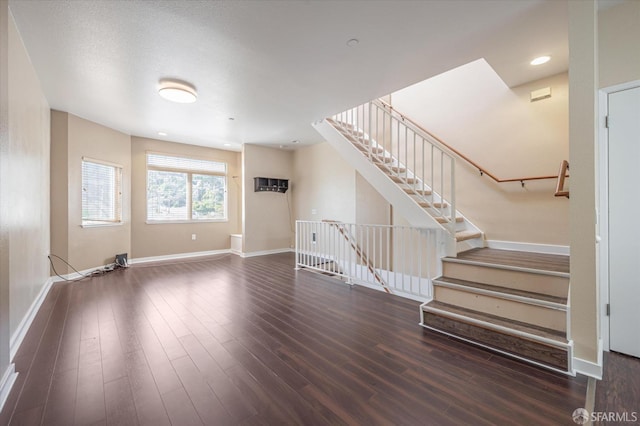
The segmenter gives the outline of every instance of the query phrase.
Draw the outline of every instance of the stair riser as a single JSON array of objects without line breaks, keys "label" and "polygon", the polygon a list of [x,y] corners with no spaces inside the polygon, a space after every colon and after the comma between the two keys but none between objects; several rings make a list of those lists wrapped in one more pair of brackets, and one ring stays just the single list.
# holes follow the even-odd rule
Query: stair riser
[{"label": "stair riser", "polygon": [[423,315],[423,325],[430,328],[492,348],[543,364],[566,371],[568,370],[568,351],[563,348],[559,348],[505,333],[450,318],[446,318],[424,310]]},{"label": "stair riser", "polygon": [[450,262],[443,262],[443,275],[451,278],[504,287],[554,296],[566,298],[568,293],[569,279],[566,277],[534,273],[508,269],[502,269],[484,266]]},{"label": "stair riser", "polygon": [[447,287],[434,286],[434,297],[437,301],[468,309],[474,310],[508,319],[522,322],[563,332],[566,332],[566,312],[551,308],[523,303],[519,301],[509,300]]}]

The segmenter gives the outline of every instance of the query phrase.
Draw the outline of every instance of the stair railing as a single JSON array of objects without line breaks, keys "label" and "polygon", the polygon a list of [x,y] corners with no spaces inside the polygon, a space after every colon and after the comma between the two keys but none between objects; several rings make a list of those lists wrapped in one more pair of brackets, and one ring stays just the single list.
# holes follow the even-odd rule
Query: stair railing
[{"label": "stair railing", "polygon": [[344,237],[348,244],[354,252],[358,261],[362,263],[373,276],[374,280],[384,288],[385,292],[390,293],[390,292],[385,281],[375,267],[374,263],[369,258],[350,231],[343,223],[332,220],[323,220],[323,222],[335,227],[342,236]]},{"label": "stair railing", "polygon": [[343,133],[348,134],[351,141],[368,156],[370,161],[386,172],[395,181],[404,186],[405,191],[414,196],[421,206],[430,210],[434,217],[453,234],[455,234],[456,214],[455,167],[455,153],[441,145],[422,129],[395,112],[380,100],[375,100],[332,116],[332,125],[341,127]]},{"label": "stair railing", "polygon": [[563,160],[561,164],[559,172],[557,178],[557,182],[555,194],[554,193],[555,197],[564,197],[569,198],[570,196],[569,191],[564,191],[565,179],[567,177],[567,172],[569,169],[569,164],[567,160]]},{"label": "stair railing", "polygon": [[379,225],[345,223],[336,221],[296,221],[296,269],[306,269],[343,278],[350,283],[381,289],[390,293],[420,301],[430,300],[432,294],[431,280],[440,274],[440,267],[438,247],[443,239],[444,230],[403,226]]}]

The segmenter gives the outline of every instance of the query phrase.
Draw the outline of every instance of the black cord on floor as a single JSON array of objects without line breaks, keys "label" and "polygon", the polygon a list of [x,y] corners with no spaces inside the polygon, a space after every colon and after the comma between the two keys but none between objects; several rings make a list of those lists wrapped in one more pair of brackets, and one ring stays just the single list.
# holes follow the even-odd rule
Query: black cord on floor
[{"label": "black cord on floor", "polygon": [[[115,264],[108,265],[102,268],[96,269],[88,273],[83,274],[76,269],[64,259],[54,254],[51,254],[47,256],[50,262],[52,270],[56,276],[63,280],[67,282],[77,282],[89,278],[96,276],[100,276],[112,271],[116,269],[119,266]],[[60,275],[55,268],[52,257],[54,257],[65,263],[68,266],[76,273],[81,276],[74,279],[69,279]]]}]

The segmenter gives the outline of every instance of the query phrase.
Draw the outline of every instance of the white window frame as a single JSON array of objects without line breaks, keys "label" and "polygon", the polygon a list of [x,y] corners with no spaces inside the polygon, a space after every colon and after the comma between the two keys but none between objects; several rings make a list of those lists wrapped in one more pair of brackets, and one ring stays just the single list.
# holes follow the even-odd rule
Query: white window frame
[{"label": "white window frame", "polygon": [[[122,225],[122,198],[123,176],[123,167],[118,164],[82,156],[81,167],[81,227],[85,228],[92,227],[118,226]],[[84,163],[90,163],[110,167],[114,169],[114,180],[113,184],[114,190],[113,198],[114,206],[114,217],[108,220],[92,219],[85,219],[83,212],[83,200],[85,191],[84,172]]]},{"label": "white window frame", "polygon": [[[145,206],[146,224],[176,224],[187,223],[191,224],[198,223],[228,222],[228,180],[227,176],[228,172],[228,163],[217,159],[152,151],[146,151],[145,156],[145,178],[146,182],[145,189]],[[183,173],[187,176],[186,180],[187,186],[186,200],[188,219],[165,219],[155,220],[149,218],[148,205],[149,175],[149,170]],[[192,201],[192,188],[193,182],[192,175],[200,175],[219,176],[224,178],[224,218],[192,219],[193,210]],[[148,155],[157,155],[169,157],[181,158],[189,160],[201,160],[224,164],[224,172],[215,172],[203,170],[191,169],[185,169],[177,167],[167,167],[148,165]]]}]

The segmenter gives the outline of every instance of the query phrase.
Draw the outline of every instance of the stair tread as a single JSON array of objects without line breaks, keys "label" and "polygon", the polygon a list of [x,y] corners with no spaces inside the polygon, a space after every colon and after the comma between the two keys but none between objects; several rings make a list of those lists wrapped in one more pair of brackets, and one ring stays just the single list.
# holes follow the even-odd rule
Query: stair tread
[{"label": "stair tread", "polygon": [[431,195],[433,191],[429,190],[422,190],[418,189],[408,188],[404,187],[406,188],[402,188],[405,192],[411,195],[416,195],[414,194],[423,195]]},{"label": "stair tread", "polygon": [[494,265],[508,267],[522,268],[542,271],[557,272],[565,274],[569,274],[569,256],[561,255],[506,250],[486,248],[476,248],[456,254],[458,255],[454,258],[444,258],[443,261],[453,261],[461,263],[482,264]]},{"label": "stair tread", "polygon": [[439,202],[432,203],[420,201],[418,201],[418,203],[421,207],[426,208],[432,208],[430,207],[437,208],[445,208],[449,206],[447,205],[449,204],[445,203],[444,204]]},{"label": "stair tread", "polygon": [[456,241],[459,242],[482,237],[482,233],[479,231],[475,231],[471,230],[469,231],[462,231],[456,232],[455,237],[456,237]]},{"label": "stair tread", "polygon": [[[354,146],[364,153],[368,153],[369,151],[369,146],[361,143],[355,143]],[[375,154],[380,154],[384,152],[384,149],[377,147],[373,148],[371,148],[371,151]]]},{"label": "stair tread", "polygon": [[[388,164],[386,167],[396,173],[406,173],[407,171],[407,169],[403,167],[392,166],[388,166]],[[381,163],[377,163],[378,167],[382,167],[382,165]]]},{"label": "stair tread", "polygon": [[555,341],[562,344],[568,344],[565,333],[560,331],[537,326],[518,321],[507,319],[497,316],[440,302],[434,300],[429,302],[423,306],[423,310],[429,311],[429,307],[442,311],[484,322],[525,333]]},{"label": "stair tread", "polygon": [[457,279],[444,276],[442,276],[434,279],[434,283],[441,282],[455,284],[467,287],[486,290],[498,293],[523,297],[536,300],[566,305],[568,299],[560,297],[539,293],[515,289],[492,285]]},{"label": "stair tread", "polygon": [[[436,221],[442,224],[445,223],[449,223],[451,219],[449,218],[451,217],[447,217],[437,216],[439,217],[435,217]],[[461,216],[456,216],[455,221],[457,222],[455,223],[460,223],[464,222],[464,218]]]},{"label": "stair tread", "polygon": [[392,175],[389,172],[385,171],[387,174],[391,179],[393,181],[396,183],[407,184],[412,184],[417,181],[413,178],[402,178],[398,176]]}]

